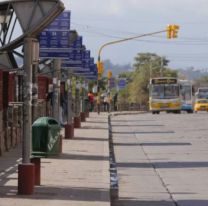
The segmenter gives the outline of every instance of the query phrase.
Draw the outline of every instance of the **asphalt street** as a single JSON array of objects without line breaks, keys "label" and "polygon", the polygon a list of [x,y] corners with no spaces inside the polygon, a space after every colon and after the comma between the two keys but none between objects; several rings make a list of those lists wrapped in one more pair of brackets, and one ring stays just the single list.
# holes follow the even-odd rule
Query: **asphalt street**
[{"label": "asphalt street", "polygon": [[174,206],[207,206],[208,204],[208,139],[208,114],[203,112],[196,114],[170,114],[162,113],[159,115],[153,115],[149,113],[145,114],[112,116],[111,120],[112,124],[113,138],[119,178],[119,199],[114,202],[113,206]]}]

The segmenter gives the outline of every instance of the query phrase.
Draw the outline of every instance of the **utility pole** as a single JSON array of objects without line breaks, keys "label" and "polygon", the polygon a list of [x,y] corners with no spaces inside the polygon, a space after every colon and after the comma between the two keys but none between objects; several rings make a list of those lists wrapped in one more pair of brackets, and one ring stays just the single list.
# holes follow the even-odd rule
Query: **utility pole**
[{"label": "utility pole", "polygon": [[160,77],[163,77],[163,57],[161,57],[161,61],[160,64],[161,62],[160,67]]},{"label": "utility pole", "polygon": [[110,69],[107,74],[108,81],[107,84],[107,91],[108,105],[108,109],[107,107],[109,113],[111,110],[111,98],[110,87],[110,83],[112,76],[112,72]]}]

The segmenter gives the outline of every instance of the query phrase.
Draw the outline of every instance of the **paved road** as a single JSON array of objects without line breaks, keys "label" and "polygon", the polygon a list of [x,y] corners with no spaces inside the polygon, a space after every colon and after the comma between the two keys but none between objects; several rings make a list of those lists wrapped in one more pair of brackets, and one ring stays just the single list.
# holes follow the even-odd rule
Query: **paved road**
[{"label": "paved road", "polygon": [[118,168],[119,180],[119,200],[112,205],[117,206],[204,206],[208,205],[208,113],[190,114],[169,114],[163,113],[159,115],[145,114],[116,116],[112,117],[112,122],[114,145]]}]

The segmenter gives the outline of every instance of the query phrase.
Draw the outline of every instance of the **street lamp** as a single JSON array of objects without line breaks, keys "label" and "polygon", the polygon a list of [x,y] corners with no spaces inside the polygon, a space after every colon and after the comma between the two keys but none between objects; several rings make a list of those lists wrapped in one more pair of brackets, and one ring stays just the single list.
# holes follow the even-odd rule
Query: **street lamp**
[{"label": "street lamp", "polygon": [[1,11],[0,12],[0,20],[1,28],[1,32],[4,31],[5,32],[7,28],[7,26],[9,23],[11,16],[11,12],[9,11],[3,10]]}]

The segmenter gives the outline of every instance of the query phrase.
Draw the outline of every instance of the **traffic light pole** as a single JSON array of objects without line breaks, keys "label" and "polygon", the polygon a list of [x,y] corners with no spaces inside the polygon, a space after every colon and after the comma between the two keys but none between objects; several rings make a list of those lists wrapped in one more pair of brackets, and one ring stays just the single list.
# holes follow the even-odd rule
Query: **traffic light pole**
[{"label": "traffic light pole", "polygon": [[[157,34],[163,33],[168,31],[168,29],[164,30],[163,30],[155,32],[139,35],[127,38],[119,39],[121,40],[111,41],[106,43],[102,45],[99,49],[98,54],[98,58],[97,65],[100,66],[101,64],[100,65],[101,59],[101,53],[104,48],[111,45],[121,43],[123,42],[132,40],[147,36],[151,36]],[[101,68],[98,68],[98,73],[97,86],[98,96],[100,91],[100,86],[99,81],[101,77],[102,73],[101,72]]]},{"label": "traffic light pole", "polygon": [[139,35],[135,36],[121,39],[120,40],[112,41],[106,43],[101,46],[98,52],[98,62],[102,61],[101,60],[101,53],[103,49],[104,48],[111,45],[121,43],[127,41],[133,40],[139,38],[147,36],[151,36],[153,35],[163,33],[168,31],[166,30],[162,30],[160,31],[155,32]]}]

